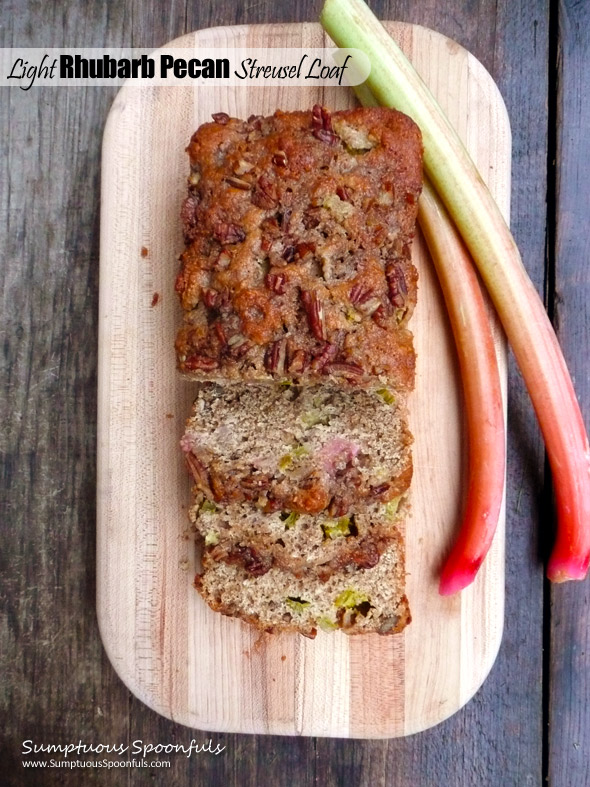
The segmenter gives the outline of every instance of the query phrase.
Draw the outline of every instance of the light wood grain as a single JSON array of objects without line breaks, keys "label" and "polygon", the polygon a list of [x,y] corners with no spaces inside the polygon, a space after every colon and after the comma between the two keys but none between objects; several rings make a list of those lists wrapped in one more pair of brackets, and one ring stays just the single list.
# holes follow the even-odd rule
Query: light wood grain
[{"label": "light wood grain", "polygon": [[[453,713],[473,695],[491,668],[500,642],[503,621],[504,537],[503,520],[493,547],[473,586],[456,598],[444,599],[437,594],[437,571],[459,523],[465,463],[460,387],[448,323],[428,256],[419,238],[413,254],[420,273],[419,302],[412,323],[418,355],[417,387],[411,402],[411,425],[416,439],[414,451],[413,515],[406,525],[408,590],[414,621],[402,636],[388,638],[319,634],[315,642],[289,635],[269,636],[210,611],[193,590],[194,548],[185,531],[189,484],[177,445],[193,392],[175,373],[172,344],[179,313],[173,290],[177,254],[183,248],[178,216],[185,189],[187,162],[184,148],[195,128],[217,110],[239,116],[308,107],[318,100],[337,109],[353,103],[346,90],[301,88],[217,88],[123,88],[113,106],[104,136],[101,225],[98,502],[98,614],[104,645],[119,675],[143,702],[176,721],[206,730],[373,738],[406,735],[431,726]],[[458,45],[424,28],[391,24],[392,31],[449,114],[504,211],[508,215],[510,136],[505,109],[494,83],[480,64]],[[316,24],[207,29],[174,42],[180,47],[234,44],[238,46],[322,46],[326,40]],[[498,356],[505,371],[505,352],[502,334],[497,330]],[[157,306],[151,307],[153,293],[161,295]]]}]

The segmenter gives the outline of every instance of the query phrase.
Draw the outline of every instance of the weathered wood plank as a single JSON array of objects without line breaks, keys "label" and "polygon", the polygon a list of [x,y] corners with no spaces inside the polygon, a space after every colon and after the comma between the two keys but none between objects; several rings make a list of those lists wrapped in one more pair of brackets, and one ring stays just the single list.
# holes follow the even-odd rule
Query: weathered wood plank
[{"label": "weathered wood plank", "polygon": [[[590,375],[589,371],[590,303],[590,221],[587,208],[588,183],[590,179],[590,107],[587,99],[590,82],[590,6],[585,2],[559,2],[558,116],[556,170],[555,320],[560,341],[573,376],[586,424],[590,424]],[[556,787],[590,784],[590,593],[587,580],[583,585],[575,583],[551,587],[551,622],[549,734],[549,782]]]},{"label": "weathered wood plank", "polygon": [[[103,656],[94,617],[94,490],[96,330],[96,265],[98,257],[98,180],[101,133],[111,97],[103,88],[59,91],[50,88],[22,94],[4,88],[1,110],[0,234],[4,253],[2,321],[8,328],[4,345],[6,371],[0,406],[4,431],[3,510],[8,512],[1,534],[3,620],[1,631],[3,667],[3,779],[9,784],[80,784],[81,772],[57,771],[23,775],[19,754],[21,741],[28,737],[45,742],[83,739],[89,742],[185,742],[209,738],[166,721],[129,696]],[[527,399],[514,369],[511,374],[508,509],[507,599],[504,642],[497,663],[477,697],[453,719],[424,734],[396,742],[339,741],[232,735],[221,738],[227,750],[219,756],[171,757],[172,771],[127,772],[128,783],[239,785],[276,784],[326,785],[489,784],[539,784],[541,761],[541,582],[535,535],[542,476],[542,450]],[[543,285],[543,264],[546,135],[539,118],[545,117],[547,54],[547,2],[485,3],[390,1],[372,4],[379,16],[428,25],[466,45],[494,74],[505,98],[512,121],[514,149],[512,224],[525,261],[538,287]],[[2,45],[158,45],[191,29],[219,24],[315,20],[321,2],[219,2],[163,5],[153,2],[100,5],[92,2],[7,3]],[[84,783],[110,783],[104,771],[84,771]],[[555,755],[563,741],[553,738]],[[554,608],[556,632],[560,609]],[[579,365],[578,384],[586,369]]]}]

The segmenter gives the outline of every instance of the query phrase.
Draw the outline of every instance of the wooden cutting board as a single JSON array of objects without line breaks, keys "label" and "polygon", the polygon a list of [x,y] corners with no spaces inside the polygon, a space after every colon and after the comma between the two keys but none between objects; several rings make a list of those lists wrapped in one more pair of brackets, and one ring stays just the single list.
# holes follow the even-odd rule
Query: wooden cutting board
[{"label": "wooden cutting board", "polygon": [[[184,149],[197,126],[219,110],[239,117],[312,107],[318,100],[336,110],[355,104],[347,88],[279,87],[123,88],[112,106],[104,136],[101,209],[98,506],[98,618],[105,648],[121,679],[144,703],[173,720],[202,730],[375,738],[406,735],[428,728],[455,712],[476,692],[492,666],[500,643],[503,621],[504,567],[504,516],[492,549],[473,586],[454,598],[441,598],[437,591],[437,573],[459,523],[464,489],[466,435],[463,424],[460,385],[452,338],[433,270],[421,238],[414,245],[414,258],[420,274],[419,301],[412,322],[418,357],[417,387],[411,401],[411,425],[415,436],[412,518],[406,524],[408,589],[414,622],[400,636],[386,637],[319,633],[314,641],[295,635],[267,635],[209,610],[192,587],[196,548],[186,532],[190,482],[177,444],[194,394],[193,384],[178,379],[172,342],[180,313],[173,286],[182,239],[178,215],[185,192],[188,161]],[[494,83],[480,63],[451,40],[421,27],[393,23],[388,26],[455,124],[506,216],[509,210],[510,132],[505,107]],[[318,24],[214,28],[185,36],[167,47],[264,46],[320,47],[329,43]],[[498,357],[505,380],[505,341],[496,327]]]}]

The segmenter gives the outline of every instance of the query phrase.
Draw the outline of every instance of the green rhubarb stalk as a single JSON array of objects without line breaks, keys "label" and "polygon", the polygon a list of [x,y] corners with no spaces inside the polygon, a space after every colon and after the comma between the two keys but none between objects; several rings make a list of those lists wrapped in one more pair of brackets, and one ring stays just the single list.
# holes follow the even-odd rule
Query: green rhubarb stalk
[{"label": "green rhubarb stalk", "polygon": [[338,46],[361,49],[368,57],[372,66],[367,85],[380,104],[397,108],[412,117],[421,129],[423,137],[425,171],[452,217],[478,269],[495,306],[524,378],[542,431],[553,476],[557,515],[557,534],[547,570],[548,578],[554,581],[585,578],[590,560],[590,451],[584,423],[564,358],[542,302],[523,265],[516,244],[496,204],[459,138],[425,84],[363,0],[326,0],[321,15],[322,25]]}]

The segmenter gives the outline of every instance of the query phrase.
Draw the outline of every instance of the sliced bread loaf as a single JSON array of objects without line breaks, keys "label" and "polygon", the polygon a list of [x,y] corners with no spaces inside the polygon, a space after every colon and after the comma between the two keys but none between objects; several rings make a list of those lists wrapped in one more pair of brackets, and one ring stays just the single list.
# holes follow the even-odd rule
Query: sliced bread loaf
[{"label": "sliced bread loaf", "polygon": [[243,566],[216,561],[206,554],[203,558],[203,573],[195,577],[195,586],[211,608],[226,615],[239,618],[268,632],[291,631],[315,638],[318,627],[327,631],[340,630],[347,634],[375,633],[392,634],[400,632],[411,620],[408,602],[404,592],[405,578],[403,542],[399,532],[374,568],[366,569],[344,569],[333,575],[325,582],[310,576],[299,578],[277,567],[272,568],[262,576],[253,576]]},{"label": "sliced bread loaf", "polygon": [[408,510],[403,496],[388,503],[357,507],[354,513],[334,519],[325,514],[312,515],[289,512],[266,513],[249,504],[232,504],[218,508],[206,500],[195,505],[189,513],[195,529],[203,539],[205,551],[212,559],[242,565],[250,575],[263,575],[275,565],[298,576],[313,574],[324,580],[343,569],[376,566],[384,550],[398,535],[398,526]]},{"label": "sliced bread loaf", "polygon": [[261,511],[307,514],[326,512],[333,517],[342,517],[367,503],[386,503],[399,497],[409,487],[412,475],[411,436],[407,425],[405,409],[387,388],[374,393],[358,390],[342,390],[327,386],[297,387],[202,384],[200,388],[181,444],[198,490],[217,505],[251,501]]}]

